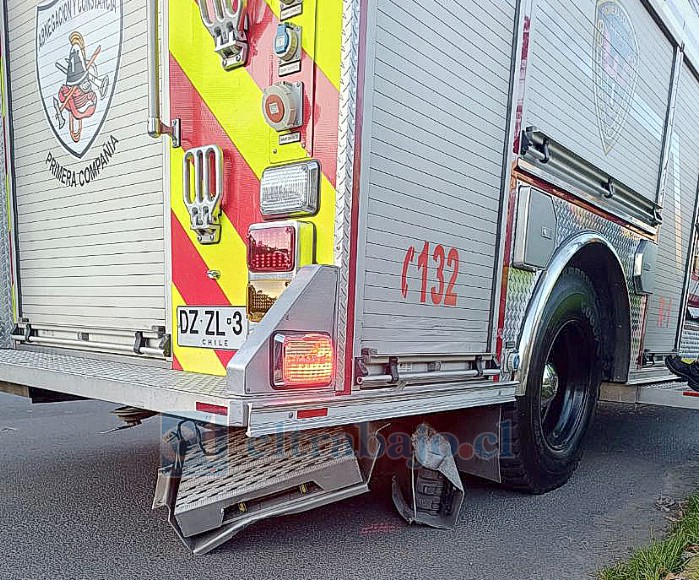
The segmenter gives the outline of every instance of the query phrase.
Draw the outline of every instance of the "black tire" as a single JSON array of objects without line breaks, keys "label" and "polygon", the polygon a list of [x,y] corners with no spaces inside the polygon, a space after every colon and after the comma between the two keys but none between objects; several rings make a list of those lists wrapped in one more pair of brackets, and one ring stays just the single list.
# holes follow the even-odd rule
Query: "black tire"
[{"label": "black tire", "polygon": [[601,360],[600,356],[601,326],[597,294],[588,277],[581,270],[566,268],[556,284],[541,320],[542,337],[535,346],[530,363],[525,395],[503,409],[503,420],[507,422],[502,434],[510,440],[504,443],[507,452],[500,460],[502,480],[509,487],[535,494],[544,493],[567,483],[582,458],[584,440],[595,411],[601,380]]}]

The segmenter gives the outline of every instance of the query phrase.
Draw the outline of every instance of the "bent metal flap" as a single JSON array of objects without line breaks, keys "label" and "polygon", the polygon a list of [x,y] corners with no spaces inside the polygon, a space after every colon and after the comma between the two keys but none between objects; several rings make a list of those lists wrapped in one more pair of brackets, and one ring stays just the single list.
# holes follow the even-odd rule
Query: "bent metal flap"
[{"label": "bent metal flap", "polygon": [[82,158],[98,136],[110,106],[116,83],[122,44],[122,0],[53,0],[37,6],[36,25],[36,59],[37,79],[44,110],[49,124],[63,148],[77,158]]}]

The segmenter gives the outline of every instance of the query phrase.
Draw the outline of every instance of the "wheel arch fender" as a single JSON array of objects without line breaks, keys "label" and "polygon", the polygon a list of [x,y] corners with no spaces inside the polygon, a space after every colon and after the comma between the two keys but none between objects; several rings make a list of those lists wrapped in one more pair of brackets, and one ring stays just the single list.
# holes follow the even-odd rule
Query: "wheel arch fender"
[{"label": "wheel arch fender", "polygon": [[627,379],[630,365],[631,333],[630,305],[628,284],[617,252],[607,239],[596,232],[582,232],[568,239],[556,252],[537,282],[525,316],[518,345],[518,351],[520,363],[514,377],[519,383],[517,395],[525,395],[530,362],[536,344],[540,337],[543,314],[551,296],[554,288],[565,268],[572,266],[579,268],[591,278],[596,287],[603,287],[609,294],[611,300],[599,302],[603,312],[610,324],[611,336],[603,336],[602,354],[606,364],[604,379],[624,383]]}]

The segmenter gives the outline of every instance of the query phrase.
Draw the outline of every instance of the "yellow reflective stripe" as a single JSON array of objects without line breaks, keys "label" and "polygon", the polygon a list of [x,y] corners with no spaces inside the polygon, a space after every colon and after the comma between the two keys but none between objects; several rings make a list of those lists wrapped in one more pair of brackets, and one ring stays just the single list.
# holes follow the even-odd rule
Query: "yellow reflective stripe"
[{"label": "yellow reflective stripe", "polygon": [[342,0],[321,0],[316,26],[316,45],[315,62],[327,77],[333,86],[339,91],[340,85],[341,52],[342,32]]},{"label": "yellow reflective stripe", "polygon": [[[173,352],[183,369],[189,372],[218,375],[225,375],[225,368],[214,351],[210,349],[202,349],[183,347],[178,347],[176,339],[176,333],[173,333]],[[185,301],[179,293],[174,284],[172,284],[172,314],[173,312],[172,328],[176,330],[178,326],[177,313],[177,307],[186,306]]]},{"label": "yellow reflective stripe", "polygon": [[[187,234],[196,251],[201,257],[209,270],[219,270],[222,274],[218,284],[232,305],[243,307],[246,303],[247,274],[246,265],[246,246],[235,228],[225,214],[221,211],[221,243],[209,245],[201,245],[197,240],[196,234],[190,228],[190,217],[183,200],[182,167],[184,155],[183,149],[173,149],[171,156],[172,166],[171,193],[171,205],[173,212]],[[202,276],[207,274],[203,271]]]}]

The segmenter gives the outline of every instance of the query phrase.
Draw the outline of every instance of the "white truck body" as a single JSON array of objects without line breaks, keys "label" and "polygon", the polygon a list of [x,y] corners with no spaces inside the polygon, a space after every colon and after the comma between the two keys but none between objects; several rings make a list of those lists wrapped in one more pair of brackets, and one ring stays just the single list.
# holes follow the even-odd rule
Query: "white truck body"
[{"label": "white truck body", "polygon": [[[600,374],[589,397],[619,401],[699,408],[699,397],[669,374],[662,361],[669,354],[699,355],[699,308],[692,306],[692,280],[699,281],[697,235],[699,188],[699,16],[694,0],[485,0],[481,2],[382,0],[261,0],[245,2],[176,0],[6,0],[2,20],[4,169],[7,203],[0,206],[0,379],[5,390],[45,401],[83,396],[227,430],[215,439],[240,452],[246,437],[365,425],[461,412],[468,436],[499,427],[505,413],[531,396],[556,291],[571,273],[596,296],[590,318]],[[228,521],[230,504],[244,510],[249,497],[217,488],[208,499],[214,523],[198,512],[196,473],[187,479],[184,458],[162,473],[157,503],[170,507],[178,531],[195,551],[207,551],[258,517],[297,511],[364,491],[371,472],[360,457],[332,471],[325,456],[312,467],[338,484],[313,497],[263,505],[258,515]],[[507,465],[498,459],[458,464],[461,470],[506,482]],[[271,206],[304,195],[304,204],[279,213]],[[284,479],[303,490],[307,482],[290,467]],[[291,239],[291,251],[277,238],[256,238],[272,230]],[[305,373],[326,373],[321,381],[303,383]],[[275,482],[262,496],[286,490]],[[180,449],[192,466],[191,448]]]}]

